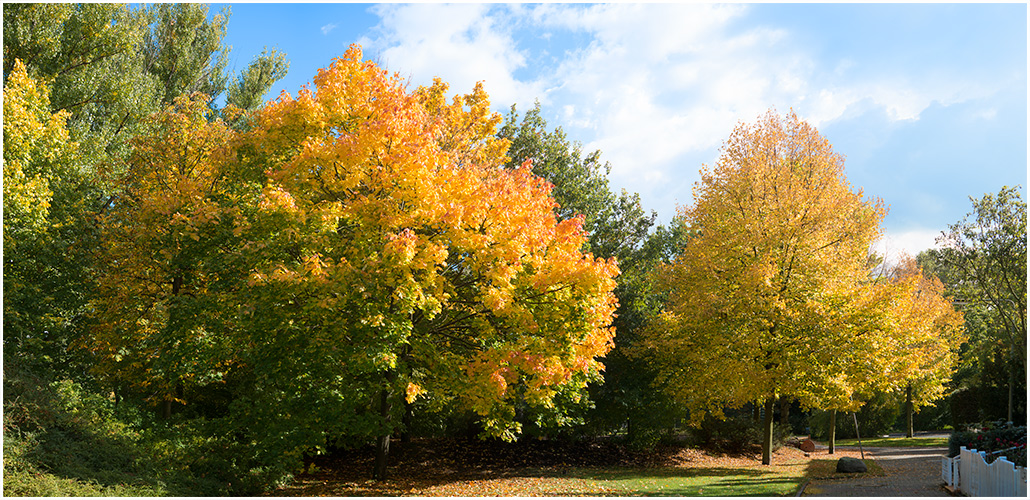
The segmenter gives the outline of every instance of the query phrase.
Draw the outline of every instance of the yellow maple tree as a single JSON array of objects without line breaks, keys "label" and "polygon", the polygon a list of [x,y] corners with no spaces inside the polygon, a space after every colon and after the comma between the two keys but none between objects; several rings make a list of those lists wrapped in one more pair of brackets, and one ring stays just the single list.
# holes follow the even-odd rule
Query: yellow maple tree
[{"label": "yellow maple tree", "polygon": [[880,235],[879,225],[886,211],[881,200],[865,198],[861,189],[854,190],[844,176],[844,159],[819,132],[791,112],[783,118],[771,110],[753,124],[739,124],[725,144],[715,167],[705,167],[694,190],[694,204],[680,210],[691,234],[678,259],[654,277],[669,295],[666,308],[647,333],[641,353],[662,373],[659,382],[691,409],[691,419],[698,424],[708,412],[721,417],[723,406],[738,407],[747,403],[765,404],[763,463],[771,463],[772,404],[780,396],[795,397],[808,407],[851,410],[861,403],[854,396],[873,387],[886,387],[905,370],[921,363],[901,346],[918,344],[931,327],[902,327],[917,314],[917,303],[905,301],[901,287],[878,284],[870,275],[869,247]]}]

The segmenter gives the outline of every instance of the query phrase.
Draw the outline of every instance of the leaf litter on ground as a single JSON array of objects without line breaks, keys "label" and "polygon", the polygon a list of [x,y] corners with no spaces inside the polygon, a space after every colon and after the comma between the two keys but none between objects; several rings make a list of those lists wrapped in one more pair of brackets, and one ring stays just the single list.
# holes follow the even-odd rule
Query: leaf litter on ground
[{"label": "leaf litter on ground", "polygon": [[[515,443],[456,439],[417,439],[408,443],[394,442],[391,446],[390,466],[386,481],[372,481],[370,477],[375,454],[371,447],[342,451],[316,458],[314,472],[298,474],[293,483],[272,492],[270,496],[441,496],[464,497],[495,496],[607,496],[681,494],[719,495],[721,490],[703,484],[694,490],[663,491],[669,478],[699,478],[743,473],[754,478],[767,478],[770,482],[799,481],[808,474],[820,475],[827,468],[822,463],[845,456],[859,457],[859,450],[838,449],[834,456],[821,449],[808,455],[794,447],[785,446],[774,452],[772,466],[762,466],[760,450],[740,454],[714,454],[681,445],[662,445],[651,451],[635,451],[610,440],[569,441],[525,439]],[[619,478],[645,476],[644,481],[628,482]]]}]

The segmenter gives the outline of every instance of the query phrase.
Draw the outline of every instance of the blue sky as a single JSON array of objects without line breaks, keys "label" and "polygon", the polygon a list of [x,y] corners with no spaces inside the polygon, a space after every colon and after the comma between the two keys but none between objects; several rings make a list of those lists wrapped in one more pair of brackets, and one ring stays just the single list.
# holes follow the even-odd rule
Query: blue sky
[{"label": "blue sky", "polygon": [[465,93],[482,80],[496,110],[505,114],[513,103],[523,112],[539,99],[546,120],[611,163],[610,186],[639,193],[646,208],[656,210],[663,224],[671,220],[677,206],[692,203],[691,190],[702,164],[714,164],[721,144],[739,121],[753,121],[770,107],[783,113],[792,108],[815,127],[845,156],[848,181],[889,205],[881,253],[916,252],[932,246],[936,236],[971,210],[969,199],[1011,185],[1027,185],[1027,6],[1023,4],[287,4],[233,3],[226,43],[233,47],[230,59],[238,71],[267,45],[287,53],[291,71],[267,97],[296,91],[354,42],[362,45],[366,56],[420,85],[439,75],[455,92]]}]

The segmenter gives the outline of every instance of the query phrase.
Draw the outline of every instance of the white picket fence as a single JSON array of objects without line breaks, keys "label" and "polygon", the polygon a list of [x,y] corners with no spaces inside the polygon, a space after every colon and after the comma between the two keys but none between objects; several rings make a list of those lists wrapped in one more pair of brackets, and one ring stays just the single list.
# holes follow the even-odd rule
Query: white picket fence
[{"label": "white picket fence", "polygon": [[1027,497],[1027,475],[1025,467],[1017,466],[1001,456],[989,465],[986,461],[986,453],[961,447],[959,456],[953,458],[943,457],[942,462],[942,478],[948,486],[969,496],[1010,497]]}]

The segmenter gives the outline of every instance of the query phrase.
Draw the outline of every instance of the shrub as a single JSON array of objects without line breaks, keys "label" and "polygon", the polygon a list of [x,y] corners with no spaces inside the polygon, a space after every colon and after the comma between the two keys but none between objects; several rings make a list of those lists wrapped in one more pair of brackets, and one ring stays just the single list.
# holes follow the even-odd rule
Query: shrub
[{"label": "shrub", "polygon": [[994,386],[982,385],[968,388],[964,388],[957,390],[950,396],[948,401],[952,425],[955,429],[965,426],[976,425],[976,423],[1000,418],[1006,414],[1007,388]]},{"label": "shrub", "polygon": [[113,496],[117,495],[148,496],[170,494],[155,477],[153,465],[138,445],[139,434],[114,418],[111,403],[103,397],[85,390],[82,386],[65,379],[47,382],[17,363],[4,363],[4,494],[10,496]]},{"label": "shrub", "polygon": [[[935,430],[948,429],[952,427],[952,417],[950,411],[950,406],[946,400],[940,400],[935,403],[924,406],[918,409],[913,416],[913,426],[915,430]],[[896,426],[903,429],[906,424],[906,417],[903,411],[898,417],[898,421]]]},{"label": "shrub", "polygon": [[204,419],[194,419],[189,425],[153,421],[153,416],[129,404],[115,405],[111,400],[67,379],[47,381],[17,362],[5,361],[3,432],[5,496],[214,496],[230,494],[253,494],[261,491],[263,478],[237,465],[239,451],[228,438],[204,438],[211,435],[213,428],[203,428]]},{"label": "shrub", "polygon": [[[896,399],[891,394],[879,393],[869,399],[857,413],[858,424],[861,437],[873,437],[889,433],[901,412],[901,408]],[[811,430],[811,436],[816,439],[828,439],[829,433],[830,411],[814,411],[809,419]],[[836,421],[836,438],[843,439],[856,438],[854,421],[850,413],[844,412],[837,412]]]},{"label": "shrub", "polygon": [[[691,432],[693,444],[713,452],[722,453],[732,453],[736,454],[754,451],[761,448],[763,433],[760,425],[747,416],[734,416],[722,420],[707,416],[700,427]],[[776,423],[773,429],[773,450],[780,448],[790,434],[789,426]]]},{"label": "shrub", "polygon": [[989,423],[964,431],[954,431],[949,438],[949,457],[959,456],[960,448],[964,446],[968,449],[989,452],[988,460],[992,461],[999,456],[1003,456],[1017,465],[1026,467],[1026,426],[1014,426],[1009,423],[999,422]]}]

